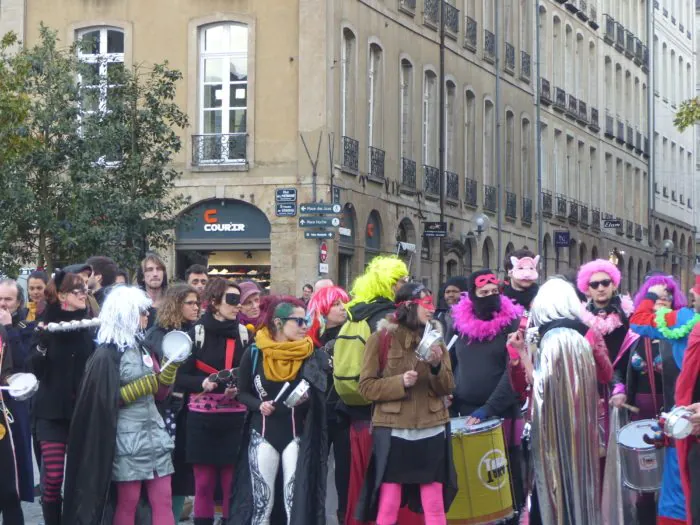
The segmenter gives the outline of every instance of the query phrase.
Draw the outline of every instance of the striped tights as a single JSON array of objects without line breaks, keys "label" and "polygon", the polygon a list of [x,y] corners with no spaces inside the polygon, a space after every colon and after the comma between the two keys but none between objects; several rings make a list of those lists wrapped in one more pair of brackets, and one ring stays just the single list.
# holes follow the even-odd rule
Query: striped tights
[{"label": "striped tights", "polygon": [[42,498],[43,502],[48,503],[60,501],[64,474],[66,443],[43,441],[41,443],[43,484],[42,485],[43,489]]}]

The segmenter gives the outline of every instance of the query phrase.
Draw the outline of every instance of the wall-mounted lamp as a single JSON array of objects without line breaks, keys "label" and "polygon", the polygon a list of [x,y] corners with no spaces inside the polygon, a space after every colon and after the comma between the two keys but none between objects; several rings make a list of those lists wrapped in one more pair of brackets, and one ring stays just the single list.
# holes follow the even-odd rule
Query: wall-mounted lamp
[{"label": "wall-mounted lamp", "polygon": [[662,250],[661,252],[656,254],[657,257],[662,257],[667,258],[673,251],[675,247],[674,242],[670,239],[665,239],[662,244]]}]

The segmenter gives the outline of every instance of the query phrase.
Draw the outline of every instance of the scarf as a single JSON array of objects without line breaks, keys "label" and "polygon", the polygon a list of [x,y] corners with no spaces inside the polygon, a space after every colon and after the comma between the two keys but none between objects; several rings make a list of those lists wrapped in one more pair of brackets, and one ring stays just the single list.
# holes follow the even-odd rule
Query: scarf
[{"label": "scarf", "polygon": [[313,343],[310,337],[295,341],[278,342],[272,339],[266,327],[258,331],[255,337],[255,342],[258,348],[263,353],[263,366],[265,377],[269,380],[279,382],[290,381],[295,379],[303,363],[314,351]]},{"label": "scarf", "polygon": [[452,307],[452,314],[454,326],[456,330],[460,335],[468,337],[472,341],[484,341],[493,339],[517,318],[523,314],[523,308],[519,305],[515,304],[508,298],[504,296],[499,296],[501,300],[501,305],[500,310],[496,312],[493,318],[489,320],[484,320],[477,318],[474,311],[472,302],[468,294],[463,294],[460,302]]},{"label": "scarf", "polygon": [[530,287],[523,290],[517,290],[510,284],[504,288],[502,293],[527,310],[530,309],[531,304],[538,292],[539,288],[538,284],[532,284]]},{"label": "scarf", "polygon": [[254,332],[259,325],[262,314],[260,314],[257,318],[253,318],[246,316],[241,311],[238,315],[238,321],[245,326],[251,325],[254,328],[249,330]]}]

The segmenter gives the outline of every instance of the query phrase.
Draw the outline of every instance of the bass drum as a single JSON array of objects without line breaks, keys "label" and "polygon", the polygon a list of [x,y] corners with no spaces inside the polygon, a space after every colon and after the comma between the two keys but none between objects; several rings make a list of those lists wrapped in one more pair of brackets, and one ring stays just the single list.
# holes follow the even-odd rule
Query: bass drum
[{"label": "bass drum", "polygon": [[655,492],[660,490],[663,478],[664,450],[644,442],[644,435],[654,436],[657,422],[653,420],[641,420],[626,425],[620,429],[617,435],[623,482],[628,488],[641,492]]}]

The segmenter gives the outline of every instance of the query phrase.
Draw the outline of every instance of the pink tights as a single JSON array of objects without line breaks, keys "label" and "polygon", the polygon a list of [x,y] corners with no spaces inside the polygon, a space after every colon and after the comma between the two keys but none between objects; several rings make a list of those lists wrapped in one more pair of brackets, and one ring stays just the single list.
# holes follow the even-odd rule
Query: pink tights
[{"label": "pink tights", "polygon": [[[443,487],[441,483],[436,482],[429,484],[420,485],[421,500],[424,512],[425,525],[446,525],[446,518],[444,509],[443,492]],[[394,483],[382,483],[380,488],[378,516],[376,522],[377,525],[393,525],[397,523],[402,496],[402,488],[400,484]]]},{"label": "pink tights", "polygon": [[215,504],[214,500],[217,480],[217,473],[219,474],[222,493],[222,510],[224,519],[229,517],[229,501],[234,472],[232,465],[221,466],[213,465],[193,465],[195,486],[194,517],[213,519],[215,512]]},{"label": "pink tights", "polygon": [[145,484],[152,513],[152,523],[159,525],[174,525],[174,518],[172,510],[171,476],[157,477],[151,480],[124,482],[117,482],[117,503],[113,525],[134,525],[136,512],[141,493],[142,484]]}]

